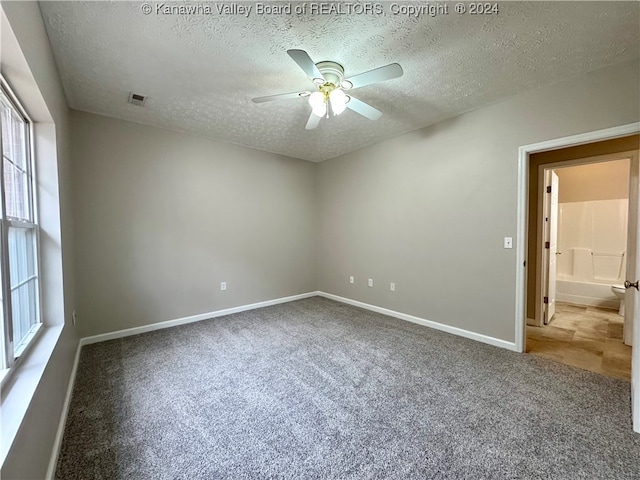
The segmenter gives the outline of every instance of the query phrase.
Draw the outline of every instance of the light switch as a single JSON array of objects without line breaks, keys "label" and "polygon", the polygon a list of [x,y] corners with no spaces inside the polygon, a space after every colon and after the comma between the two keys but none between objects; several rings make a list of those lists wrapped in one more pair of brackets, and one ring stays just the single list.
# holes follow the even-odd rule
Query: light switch
[{"label": "light switch", "polygon": [[504,248],[507,249],[512,249],[513,247],[513,238],[511,237],[504,237]]}]

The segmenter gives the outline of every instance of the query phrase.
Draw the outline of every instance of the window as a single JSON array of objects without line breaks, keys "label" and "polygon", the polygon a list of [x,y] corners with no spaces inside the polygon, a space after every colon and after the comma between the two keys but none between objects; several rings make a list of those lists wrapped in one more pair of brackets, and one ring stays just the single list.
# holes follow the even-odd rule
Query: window
[{"label": "window", "polygon": [[3,324],[1,345],[2,355],[0,366],[2,370],[10,369],[34,337],[41,325],[39,307],[38,246],[39,232],[35,208],[33,163],[31,152],[31,122],[3,79],[0,94],[0,115],[2,132],[0,144],[2,153],[2,162],[0,166],[0,217],[0,314]]}]

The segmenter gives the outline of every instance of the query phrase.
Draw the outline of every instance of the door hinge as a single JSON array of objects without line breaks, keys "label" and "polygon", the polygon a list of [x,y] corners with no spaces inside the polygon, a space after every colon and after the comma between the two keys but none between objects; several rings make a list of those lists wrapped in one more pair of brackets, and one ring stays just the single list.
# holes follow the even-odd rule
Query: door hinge
[{"label": "door hinge", "polygon": [[549,297],[545,296],[543,299],[543,303],[546,304],[550,303],[549,302]]},{"label": "door hinge", "polygon": [[552,191],[552,187],[551,186],[547,186],[546,188],[546,192],[549,193],[553,192]]},{"label": "door hinge", "polygon": [[550,247],[550,243],[551,242],[547,241],[545,243],[545,249],[549,249]]}]

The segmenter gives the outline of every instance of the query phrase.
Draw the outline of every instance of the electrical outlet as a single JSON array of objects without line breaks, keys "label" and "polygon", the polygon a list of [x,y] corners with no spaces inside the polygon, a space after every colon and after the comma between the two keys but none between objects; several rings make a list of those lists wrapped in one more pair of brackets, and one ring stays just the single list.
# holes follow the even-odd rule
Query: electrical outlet
[{"label": "electrical outlet", "polygon": [[368,285],[369,287],[373,287],[373,279],[369,278],[368,281]]},{"label": "electrical outlet", "polygon": [[221,282],[220,285],[220,290],[222,291],[226,291],[227,289],[227,283],[225,282]]},{"label": "electrical outlet", "polygon": [[72,313],[72,322],[73,326],[76,326],[77,319],[77,315],[75,309]]},{"label": "electrical outlet", "polygon": [[396,284],[393,282],[391,282],[390,285],[390,291],[393,291],[393,293],[396,289]]},{"label": "electrical outlet", "polygon": [[355,283],[354,276],[350,276],[349,278],[349,282],[350,284],[354,284]]}]

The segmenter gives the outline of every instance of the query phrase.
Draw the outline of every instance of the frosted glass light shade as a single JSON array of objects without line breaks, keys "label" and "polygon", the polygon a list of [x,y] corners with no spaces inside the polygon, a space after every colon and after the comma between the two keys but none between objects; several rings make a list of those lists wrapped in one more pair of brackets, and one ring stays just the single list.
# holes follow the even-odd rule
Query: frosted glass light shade
[{"label": "frosted glass light shade", "polygon": [[346,95],[343,90],[339,89],[335,89],[330,93],[330,97],[331,107],[335,115],[339,115],[344,111],[346,107],[347,99]]},{"label": "frosted glass light shade", "polygon": [[314,108],[319,105],[324,104],[324,96],[321,92],[317,91],[318,92],[313,92],[309,97],[309,103],[312,108]]},{"label": "frosted glass light shade", "polygon": [[319,117],[323,117],[326,114],[327,110],[327,104],[323,103],[316,106],[314,106],[312,110],[313,114]]},{"label": "frosted glass light shade", "polygon": [[309,103],[312,108],[315,115],[321,117],[326,114],[327,106],[326,106],[324,94],[320,92],[313,92],[309,97]]}]

